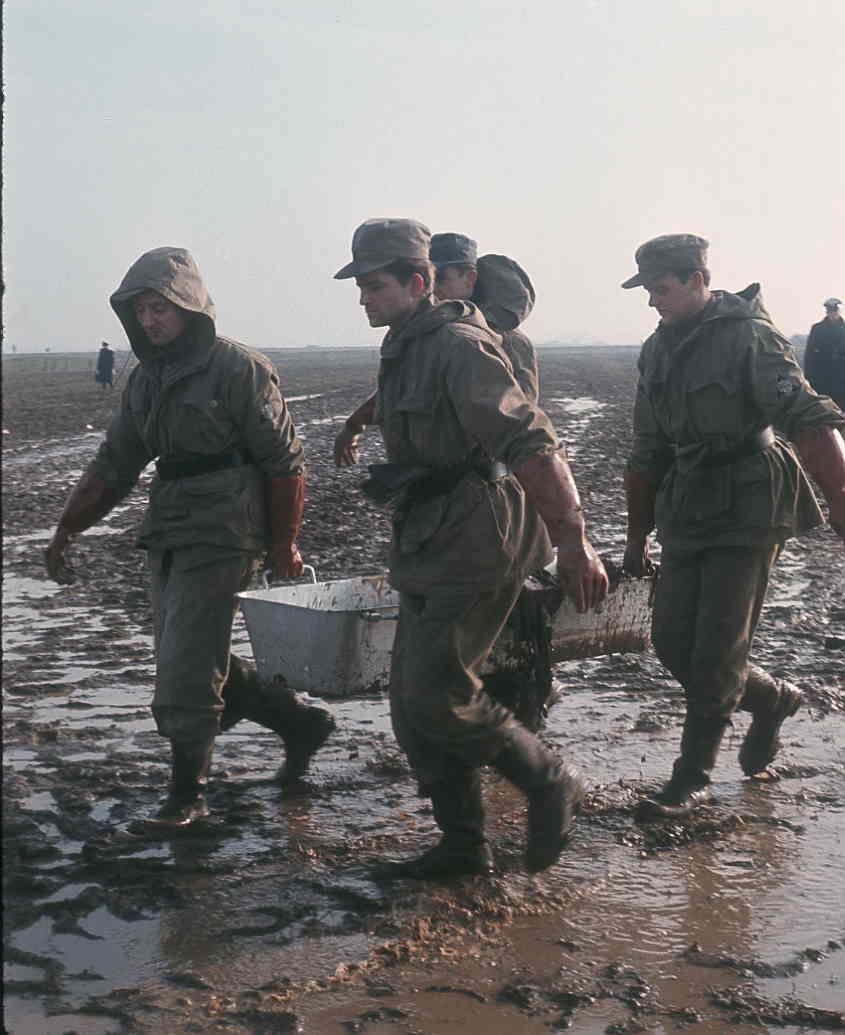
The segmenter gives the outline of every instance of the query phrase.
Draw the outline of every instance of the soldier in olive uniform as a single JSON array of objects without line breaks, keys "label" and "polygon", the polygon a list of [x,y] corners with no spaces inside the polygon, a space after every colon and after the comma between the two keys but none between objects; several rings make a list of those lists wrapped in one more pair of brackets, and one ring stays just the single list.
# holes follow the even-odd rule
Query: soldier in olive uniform
[{"label": "soldier in olive uniform", "polygon": [[151,575],[156,658],[156,682],[152,708],[159,733],[172,742],[172,775],[169,796],[146,827],[164,832],[188,826],[208,813],[204,794],[216,734],[246,717],[279,733],[286,747],[286,765],[279,776],[284,783],[300,776],[335,724],[327,711],[302,704],[288,690],[260,686],[253,665],[229,654],[237,593],[246,587],[266,556],[276,577],[299,575],[303,566],[296,543],[304,502],[304,458],[272,364],[263,354],[216,335],[214,308],[193,258],[184,249],[165,247],[141,255],[110,300],[139,361],[130,376],[118,410],[93,461],[70,494],[45,556],[48,573],[62,584],[75,578],[64,557],[70,539],[96,523],[129,493],[147,464],[156,459],[156,471],[137,543],[146,550]]},{"label": "soldier in olive uniform", "polygon": [[709,798],[708,785],[725,729],[737,707],[751,712],[752,720],[738,757],[747,776],[759,775],[776,758],[780,725],[800,707],[801,692],[747,662],[772,567],[787,539],[824,523],[805,471],[811,474],[828,500],[831,526],[845,539],[845,446],[835,430],[845,424],[844,416],[830,400],[818,396],[806,381],[787,341],[773,326],[755,283],[735,294],[710,290],[706,258],[707,242],[694,235],[665,235],[645,243],[635,252],[639,272],[621,286],[643,286],[662,320],[642,348],[634,413],[634,441],[625,476],[628,516],[625,568],[637,576],[649,570],[648,535],[655,527],[663,549],[653,613],[653,642],[659,658],[684,687],[687,707],[680,752],[668,784],[642,808],[644,816],[683,816]]},{"label": "soldier in olive uniform", "polygon": [[[537,356],[532,342],[518,327],[532,312],[536,296],[533,286],[526,272],[513,260],[503,255],[491,254],[477,257],[477,243],[463,234],[449,232],[432,235],[430,259],[435,268],[434,295],[441,300],[473,301],[482,312],[489,327],[499,334],[502,346],[510,362],[515,379],[528,399],[537,405],[539,397],[539,378]],[[356,463],[358,440],[365,427],[373,422],[375,399],[374,393],[349,417],[336,438],[334,455],[338,467]]]},{"label": "soldier in olive uniform", "polygon": [[527,867],[535,872],[555,863],[584,792],[580,778],[484,693],[478,674],[520,592],[526,572],[551,561],[550,540],[558,546],[558,569],[563,587],[583,610],[599,605],[607,590],[607,576],[586,535],[576,486],[547,416],[527,399],[515,381],[500,341],[473,304],[460,301],[433,302],[429,230],[411,219],[373,219],[358,227],[352,241],[353,260],[336,274],[337,279],[355,278],[371,326],[390,328],[382,345],[374,419],[384,436],[392,485],[405,484],[395,495],[390,566],[391,583],[400,591],[400,614],[392,662],[390,698],[393,727],[425,793],[431,797],[442,840],[419,858],[399,865],[396,872],[419,877],[488,871],[493,861],[485,836],[479,766],[489,764],[525,792],[528,799]]}]

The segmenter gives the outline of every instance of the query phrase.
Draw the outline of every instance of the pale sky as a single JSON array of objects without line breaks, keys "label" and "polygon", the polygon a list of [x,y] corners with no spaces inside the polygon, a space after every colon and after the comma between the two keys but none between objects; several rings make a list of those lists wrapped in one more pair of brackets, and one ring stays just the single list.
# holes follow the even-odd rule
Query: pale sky
[{"label": "pale sky", "polygon": [[171,244],[192,250],[215,301],[220,332],[255,346],[378,343],[383,332],[368,328],[353,283],[331,280],[348,258],[352,231],[369,216],[414,217],[437,231],[460,231],[477,239],[480,251],[510,254],[528,270],[538,291],[537,307],[524,328],[537,341],[583,339],[634,345],[656,322],[641,290],[621,291],[639,242],[663,232],[693,232],[710,239],[713,286],[735,291],[758,279],[774,321],[785,334],[806,333],[830,294],[845,298],[845,8],[843,0],[476,0],[310,0],[306,3],[145,0],[5,0],[4,348],[92,349],[104,338],[123,347],[126,340],[106,301],[135,257],[154,247]]}]

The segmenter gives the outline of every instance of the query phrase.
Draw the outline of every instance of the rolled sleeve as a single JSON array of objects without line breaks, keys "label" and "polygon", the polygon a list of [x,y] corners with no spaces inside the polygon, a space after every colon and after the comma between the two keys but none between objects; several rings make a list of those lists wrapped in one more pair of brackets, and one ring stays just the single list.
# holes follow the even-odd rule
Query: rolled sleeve
[{"label": "rolled sleeve", "polygon": [[467,435],[479,442],[489,456],[515,468],[529,457],[557,451],[560,446],[554,429],[545,413],[526,397],[503,360],[473,340],[459,337],[450,353],[446,388],[458,420]]}]

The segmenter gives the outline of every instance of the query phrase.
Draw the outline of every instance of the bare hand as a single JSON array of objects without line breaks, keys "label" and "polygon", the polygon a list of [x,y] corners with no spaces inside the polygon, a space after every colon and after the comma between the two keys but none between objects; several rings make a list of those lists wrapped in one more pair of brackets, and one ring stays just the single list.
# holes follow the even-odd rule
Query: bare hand
[{"label": "bare hand", "polygon": [[66,548],[69,542],[69,537],[61,529],[57,529],[44,554],[46,569],[49,576],[60,585],[69,585],[75,582],[76,576],[64,556]]},{"label": "bare hand", "polygon": [[269,552],[268,559],[273,579],[295,578],[303,574],[303,562],[296,543],[291,544],[282,544],[273,546]]},{"label": "bare hand", "polygon": [[655,568],[650,559],[648,543],[647,539],[640,542],[628,541],[623,560],[623,570],[629,574],[638,577],[654,575]]},{"label": "bare hand", "polygon": [[345,424],[336,437],[334,445],[334,457],[337,468],[352,466],[358,462],[359,456],[358,444],[360,439],[360,433],[353,433],[350,429]]},{"label": "bare hand", "polygon": [[579,613],[598,608],[605,599],[608,589],[608,577],[601,561],[594,549],[585,538],[571,545],[559,545],[557,557],[557,571],[562,590],[572,599]]}]

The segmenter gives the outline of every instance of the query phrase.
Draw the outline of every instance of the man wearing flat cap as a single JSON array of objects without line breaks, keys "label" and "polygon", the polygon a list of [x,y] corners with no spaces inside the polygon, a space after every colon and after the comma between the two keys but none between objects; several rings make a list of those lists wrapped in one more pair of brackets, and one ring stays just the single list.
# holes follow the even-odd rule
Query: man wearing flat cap
[{"label": "man wearing flat cap", "polygon": [[816,394],[804,377],[787,340],[773,326],[756,283],[737,293],[710,290],[706,240],[690,234],[671,234],[652,239],[636,250],[637,273],[621,286],[643,286],[661,321],[641,350],[634,414],[634,442],[624,475],[629,519],[624,567],[637,576],[650,569],[648,537],[654,528],[663,548],[652,618],[652,636],[657,656],[683,686],[687,705],[680,752],[667,785],[643,804],[642,818],[685,817],[710,797],[708,788],[722,738],[735,709],[749,711],[753,718],[739,751],[740,766],[748,777],[764,775],[779,749],[778,734],[783,721],[800,708],[801,692],[786,681],[775,679],[747,660],[770,574],[785,541],[824,522],[805,471],[811,474],[829,502],[831,527],[845,540],[845,446],[836,429],[845,425],[845,417],[831,401]]},{"label": "man wearing flat cap", "polygon": [[[537,356],[532,342],[518,327],[532,312],[536,296],[533,286],[526,272],[514,260],[502,255],[490,254],[478,257],[476,241],[455,231],[432,235],[429,258],[435,269],[434,295],[441,300],[453,299],[474,302],[482,312],[489,327],[499,334],[502,346],[511,364],[516,381],[531,402],[537,403],[539,396],[539,378]],[[373,420],[375,399],[374,393],[352,413],[336,437],[334,453],[337,466],[349,466],[357,461],[359,436]]]},{"label": "man wearing flat cap", "polygon": [[804,358],[804,367],[806,376],[816,391],[831,398],[841,409],[845,409],[845,324],[840,309],[843,303],[839,298],[831,297],[824,301],[825,315],[824,319],[814,324],[808,337]]},{"label": "man wearing flat cap", "polygon": [[582,611],[599,605],[607,592],[607,574],[586,536],[576,485],[547,416],[521,392],[497,336],[474,305],[463,301],[434,302],[429,230],[410,219],[372,219],[357,227],[352,242],[353,260],[336,274],[337,279],[355,278],[370,326],[389,328],[382,345],[374,418],[383,433],[389,464],[371,468],[370,494],[376,487],[393,508],[393,536],[390,560],[391,582],[400,593],[400,614],[392,661],[390,699],[393,728],[425,795],[430,796],[442,840],[421,856],[392,868],[396,874],[421,877],[489,871],[493,861],[485,835],[479,767],[488,763],[528,796],[527,868],[537,872],[555,863],[585,791],[580,778],[483,691],[479,672],[521,590],[526,573],[550,562],[550,541],[558,546],[558,570],[563,588]]}]

